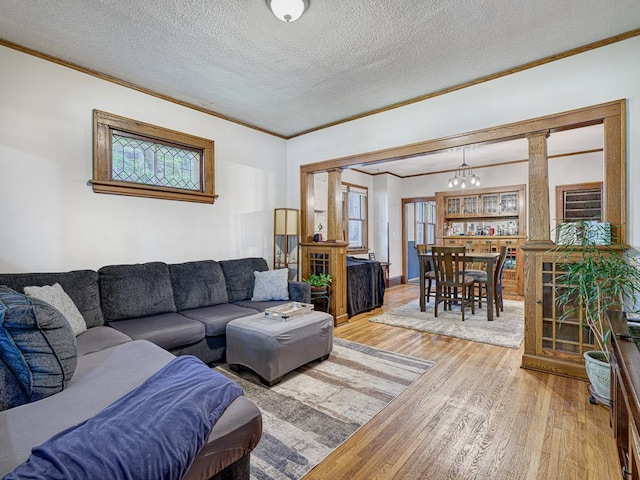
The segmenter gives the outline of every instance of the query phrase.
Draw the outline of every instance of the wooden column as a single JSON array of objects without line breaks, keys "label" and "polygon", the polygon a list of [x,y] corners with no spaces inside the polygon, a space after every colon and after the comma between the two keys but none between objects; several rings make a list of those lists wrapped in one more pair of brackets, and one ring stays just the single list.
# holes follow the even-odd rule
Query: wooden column
[{"label": "wooden column", "polygon": [[549,131],[541,131],[527,136],[529,143],[529,169],[528,226],[529,244],[534,243],[551,243],[550,234],[549,182],[548,177],[547,140],[549,135]]},{"label": "wooden column", "polygon": [[328,177],[327,181],[328,185],[327,226],[327,236],[326,241],[331,242],[340,241],[344,240],[343,235],[342,202],[342,185],[341,178],[342,168],[328,170]]},{"label": "wooden column", "polygon": [[541,330],[542,306],[541,295],[537,288],[540,281],[536,266],[537,255],[555,246],[550,237],[550,217],[547,145],[547,139],[550,134],[547,130],[526,135],[529,142],[529,161],[528,165],[529,181],[528,212],[528,231],[529,239],[521,248],[524,252],[524,290],[525,350],[523,355],[522,366],[526,368],[536,368],[541,352]]},{"label": "wooden column", "polygon": [[603,201],[603,221],[610,222],[612,226],[612,241],[619,243],[626,243],[626,181],[625,140],[626,136],[623,129],[624,123],[620,120],[621,115],[604,118],[604,154],[605,160],[604,164]]}]

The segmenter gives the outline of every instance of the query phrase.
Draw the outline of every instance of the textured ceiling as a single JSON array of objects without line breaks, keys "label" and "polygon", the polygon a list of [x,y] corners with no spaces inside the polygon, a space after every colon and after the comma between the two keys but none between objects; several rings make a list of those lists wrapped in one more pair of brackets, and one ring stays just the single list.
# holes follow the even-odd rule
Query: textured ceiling
[{"label": "textured ceiling", "polygon": [[267,130],[287,136],[427,94],[639,28],[640,8],[637,0],[351,0],[310,0],[310,8],[297,22],[285,24],[274,17],[263,0],[0,0],[0,38]]}]

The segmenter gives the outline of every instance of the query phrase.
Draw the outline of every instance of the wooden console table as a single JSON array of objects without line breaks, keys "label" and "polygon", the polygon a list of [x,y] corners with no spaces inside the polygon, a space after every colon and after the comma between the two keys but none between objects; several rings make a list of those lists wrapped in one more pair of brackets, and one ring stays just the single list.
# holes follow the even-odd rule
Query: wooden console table
[{"label": "wooden console table", "polygon": [[608,312],[607,316],[612,328],[610,345],[611,349],[612,386],[611,390],[612,394],[611,415],[615,438],[622,470],[622,478],[626,480],[640,480],[640,437],[639,433],[640,421],[640,405],[639,401],[640,387],[640,351],[631,337],[625,315],[621,312]]}]

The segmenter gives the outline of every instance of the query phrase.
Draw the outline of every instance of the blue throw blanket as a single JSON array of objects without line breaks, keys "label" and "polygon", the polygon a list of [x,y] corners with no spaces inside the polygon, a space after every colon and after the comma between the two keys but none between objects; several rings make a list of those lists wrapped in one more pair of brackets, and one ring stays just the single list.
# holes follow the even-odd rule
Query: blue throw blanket
[{"label": "blue throw blanket", "polygon": [[196,457],[213,425],[233,400],[242,394],[240,387],[192,356],[182,356],[175,359],[141,385],[86,421],[59,433],[34,449],[27,461],[5,476],[5,480],[29,479],[56,480],[107,479],[154,480],[182,478]]}]

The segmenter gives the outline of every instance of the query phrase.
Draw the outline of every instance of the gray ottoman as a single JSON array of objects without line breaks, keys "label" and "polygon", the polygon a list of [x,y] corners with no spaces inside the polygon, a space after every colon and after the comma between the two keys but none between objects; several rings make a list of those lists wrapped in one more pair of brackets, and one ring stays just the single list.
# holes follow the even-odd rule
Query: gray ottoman
[{"label": "gray ottoman", "polygon": [[279,382],[285,374],[313,360],[323,360],[329,357],[333,344],[333,317],[327,313],[314,311],[287,321],[283,321],[266,317],[263,313],[237,319],[228,323],[226,328],[227,360],[233,370],[238,370],[238,366],[248,367],[260,376],[261,383],[272,386]]}]

